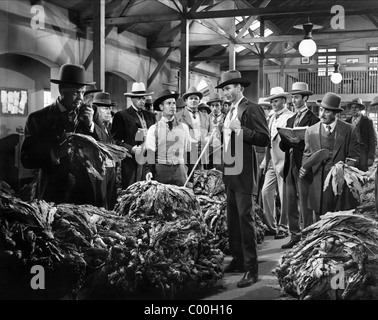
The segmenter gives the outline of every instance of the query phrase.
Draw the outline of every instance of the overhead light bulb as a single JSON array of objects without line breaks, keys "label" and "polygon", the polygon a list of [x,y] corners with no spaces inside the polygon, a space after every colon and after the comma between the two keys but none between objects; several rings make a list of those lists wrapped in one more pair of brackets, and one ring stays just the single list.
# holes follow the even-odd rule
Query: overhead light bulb
[{"label": "overhead light bulb", "polygon": [[332,82],[332,83],[337,84],[339,84],[342,80],[342,74],[340,72],[339,67],[340,69],[340,64],[336,63],[335,62],[334,67],[335,69],[330,78]]},{"label": "overhead light bulb", "polygon": [[310,57],[314,55],[315,54],[317,50],[317,46],[315,42],[311,39],[305,39],[301,41],[299,45],[299,52],[302,56],[306,57]]}]

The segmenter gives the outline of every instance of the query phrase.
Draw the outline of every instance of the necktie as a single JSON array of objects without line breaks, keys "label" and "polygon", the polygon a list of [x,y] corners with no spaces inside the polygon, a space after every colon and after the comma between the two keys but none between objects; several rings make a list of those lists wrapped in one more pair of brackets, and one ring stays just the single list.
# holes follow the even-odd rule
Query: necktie
[{"label": "necktie", "polygon": [[173,126],[173,120],[167,122],[169,130],[172,130]]},{"label": "necktie", "polygon": [[329,125],[326,126],[327,135],[328,137],[331,133],[331,126]]},{"label": "necktie", "polygon": [[196,117],[197,111],[196,111],[189,109],[187,110],[191,112],[194,119],[196,119]]},{"label": "necktie", "polygon": [[233,106],[230,111],[230,119],[232,119],[234,110],[235,110],[235,107]]},{"label": "necktie", "polygon": [[298,126],[300,122],[300,120],[302,113],[301,111],[297,111],[296,113],[296,117],[294,122],[294,126]]},{"label": "necktie", "polygon": [[76,109],[73,110],[69,111],[65,111],[63,114],[63,118],[66,123],[65,127],[66,127],[67,132],[74,132],[78,122]]},{"label": "necktie", "polygon": [[216,115],[214,115],[214,118],[213,123],[216,125],[218,122],[218,116]]}]

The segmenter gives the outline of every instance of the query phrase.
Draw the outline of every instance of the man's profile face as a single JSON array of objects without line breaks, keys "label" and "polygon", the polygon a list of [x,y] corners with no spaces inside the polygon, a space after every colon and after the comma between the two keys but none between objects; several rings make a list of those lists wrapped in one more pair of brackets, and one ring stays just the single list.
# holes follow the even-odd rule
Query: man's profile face
[{"label": "man's profile face", "polygon": [[304,97],[300,94],[296,94],[292,95],[292,102],[294,106],[296,109],[300,109],[305,103],[305,101]]},{"label": "man's profile face", "polygon": [[330,124],[334,122],[336,118],[336,113],[333,111],[325,109],[322,107],[320,107],[319,110],[320,120],[325,124]]},{"label": "man's profile face", "polygon": [[134,106],[139,110],[140,110],[144,109],[146,98],[145,96],[140,96],[142,97],[135,97],[131,98],[132,101]]}]

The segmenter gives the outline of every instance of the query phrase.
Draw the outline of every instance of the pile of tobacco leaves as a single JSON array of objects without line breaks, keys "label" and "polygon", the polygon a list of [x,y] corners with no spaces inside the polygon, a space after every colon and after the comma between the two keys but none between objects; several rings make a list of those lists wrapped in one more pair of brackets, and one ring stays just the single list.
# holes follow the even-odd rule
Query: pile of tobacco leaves
[{"label": "pile of tobacco leaves", "polygon": [[[333,184],[335,193],[340,190],[341,180],[345,180],[349,188],[353,185],[356,189],[354,195],[360,200],[360,204],[355,210],[332,212],[323,215],[320,221],[310,226],[303,231],[305,238],[280,258],[278,267],[273,270],[277,277],[283,292],[299,299],[364,300],[378,299],[378,265],[377,261],[378,247],[378,216],[375,208],[374,179],[377,164],[376,162],[367,173],[340,164],[334,169]],[[341,174],[336,172],[341,168],[348,173],[340,180]]]},{"label": "pile of tobacco leaves", "polygon": [[[208,227],[215,234],[214,244],[217,248],[221,249],[225,254],[229,253],[228,235],[227,226],[227,213],[225,184],[222,179],[222,172],[214,169],[209,170],[197,170],[194,172],[193,185],[193,190],[196,195],[200,203],[204,219]],[[263,221],[263,212],[261,207],[254,202],[257,241],[259,244],[263,242],[265,235],[265,231],[267,228]]]},{"label": "pile of tobacco leaves", "polygon": [[[225,255],[211,244],[213,235],[203,222],[199,206],[190,190],[168,185],[162,185],[154,181],[135,183],[120,196],[116,212],[88,205],[61,204],[57,205],[38,200],[25,202],[16,197],[3,184],[0,193],[0,299],[58,299],[65,297],[84,299],[120,299],[146,293],[162,298],[175,298],[189,289],[212,288],[223,275],[222,264]],[[33,275],[30,270],[37,265],[43,267],[45,274],[44,290],[33,290],[30,285]]]}]

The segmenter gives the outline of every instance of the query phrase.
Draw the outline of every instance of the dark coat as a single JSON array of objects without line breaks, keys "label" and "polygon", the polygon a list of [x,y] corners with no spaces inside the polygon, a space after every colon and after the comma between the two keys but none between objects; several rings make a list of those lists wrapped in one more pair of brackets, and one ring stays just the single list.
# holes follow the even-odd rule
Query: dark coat
[{"label": "dark coat", "polygon": [[257,191],[257,182],[259,166],[257,160],[256,152],[254,146],[259,146],[264,147],[268,146],[270,140],[268,127],[263,108],[243,97],[238,107],[238,118],[241,123],[242,132],[238,135],[233,131],[231,132],[230,141],[224,155],[224,164],[223,179],[226,186],[238,192],[251,194]]},{"label": "dark coat", "polygon": [[[289,172],[291,166],[295,165],[299,171],[301,167],[302,163],[302,158],[305,145],[304,139],[298,145],[292,146],[285,142],[286,141],[281,140],[279,146],[281,150],[285,152],[285,161],[284,165],[283,176],[284,180],[285,180]],[[321,120],[310,110],[308,110],[301,120],[298,126],[304,127],[309,126],[309,127],[315,124]],[[293,128],[296,115],[295,114],[287,120],[286,127]],[[290,149],[293,147],[293,155],[294,163],[290,163]]]},{"label": "dark coat", "polygon": [[[138,129],[142,129],[142,125],[134,108],[130,106],[130,107],[124,110],[117,112],[114,116],[111,130],[112,136],[116,144],[126,147],[131,154],[131,149],[135,146],[143,143],[143,136],[137,136]],[[141,179],[137,177],[138,162],[137,164],[134,154],[132,158],[126,158],[121,162],[122,180],[122,188],[125,189],[132,184]],[[148,128],[156,122],[155,115],[148,111],[142,110],[142,112]]]},{"label": "dark coat", "polygon": [[[328,188],[325,193],[323,190],[324,181],[329,171],[327,171],[322,163],[320,163],[312,167],[313,176],[313,180],[309,190],[309,208],[310,208],[319,214],[323,214],[329,211],[348,210],[356,207],[356,202],[348,189],[345,184],[343,192],[337,199],[333,193],[332,188]],[[335,138],[333,150],[333,157],[330,161],[329,168],[333,165],[340,161],[346,162],[345,161],[347,157],[357,160],[356,165],[359,161],[358,146],[354,127],[344,121],[338,120],[335,129]],[[305,140],[305,148],[303,156],[303,161],[305,161],[314,153],[322,148],[320,138],[321,134],[320,131],[322,123],[320,122],[306,129]]]},{"label": "dark coat", "polygon": [[[39,169],[36,198],[45,200],[49,202],[61,203],[65,202],[70,203],[81,204],[85,203],[95,205],[95,197],[92,189],[87,187],[93,182],[83,166],[72,176],[72,164],[67,156],[60,158],[60,164],[53,164],[51,156],[52,150],[60,144],[65,139],[65,133],[70,131],[65,120],[56,100],[54,103],[40,110],[31,113],[28,117],[25,128],[25,137],[21,151],[21,161],[24,167],[30,169]],[[93,134],[80,123],[75,132],[90,135],[98,141],[107,141],[108,138],[105,131],[95,123]]]},{"label": "dark coat", "polygon": [[[362,115],[360,120],[356,126],[356,133],[357,141],[359,145],[360,157],[360,162],[358,167],[360,170],[367,171],[368,169],[368,159],[374,161],[375,157],[375,152],[377,144],[377,134],[374,128],[374,124],[372,120],[366,116]],[[346,119],[346,123],[352,123],[352,117]]]}]

